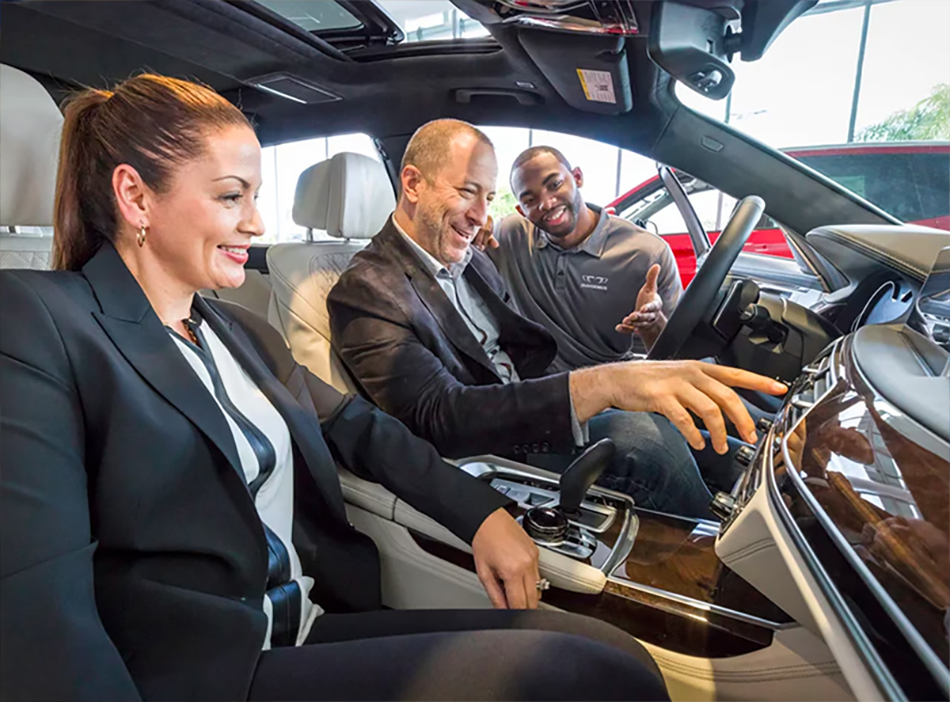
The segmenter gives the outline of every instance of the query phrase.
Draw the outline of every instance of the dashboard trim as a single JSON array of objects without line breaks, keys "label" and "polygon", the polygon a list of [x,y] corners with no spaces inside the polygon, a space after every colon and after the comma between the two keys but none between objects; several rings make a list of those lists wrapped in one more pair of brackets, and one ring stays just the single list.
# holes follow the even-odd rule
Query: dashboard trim
[{"label": "dashboard trim", "polygon": [[[824,568],[797,526],[782,498],[775,478],[773,461],[769,452],[767,460],[767,481],[769,502],[783,524],[824,596],[832,607],[852,645],[880,689],[892,700],[907,700],[906,696],[863,631]],[[784,439],[782,441],[783,459],[787,450]]]},{"label": "dashboard trim", "polygon": [[[785,475],[830,542],[884,611],[921,661],[945,697],[950,695],[950,675],[938,656],[922,637],[920,633],[868,569],[810,491],[799,473],[800,468],[793,462],[788,444],[788,438],[810,414],[812,410],[834,393],[840,393],[844,388],[842,382],[846,377],[835,368],[839,353],[849,353],[848,342],[837,342],[832,349],[828,368],[830,381],[825,391],[790,424],[777,443],[786,467]],[[816,578],[817,583],[836,611],[857,651],[879,683],[895,699],[905,699],[906,695],[862,627],[800,530],[782,496],[776,478],[773,454],[769,453],[767,461],[770,500]],[[931,446],[935,443],[946,453],[947,444],[875,393],[855,361],[847,366],[873,394],[875,409],[880,402],[905,424],[910,424],[916,429],[915,436],[925,432]],[[793,403],[790,398],[781,418],[771,430],[775,439],[783,421],[787,422]]]}]

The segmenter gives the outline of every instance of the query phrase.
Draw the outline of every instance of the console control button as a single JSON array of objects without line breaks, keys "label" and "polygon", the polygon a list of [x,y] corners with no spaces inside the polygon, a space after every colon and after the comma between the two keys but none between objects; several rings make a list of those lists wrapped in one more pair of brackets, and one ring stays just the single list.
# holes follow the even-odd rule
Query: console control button
[{"label": "console control button", "polygon": [[755,455],[755,449],[749,446],[742,446],[736,451],[735,460],[743,466],[746,467],[750,465]]},{"label": "console control button", "polygon": [[709,506],[711,511],[724,522],[731,517],[736,505],[736,500],[731,494],[721,491],[716,493]]},{"label": "console control button", "polygon": [[524,528],[531,537],[541,542],[559,542],[563,540],[567,533],[569,525],[568,519],[560,509],[544,507],[533,507],[525,513],[523,520]]}]

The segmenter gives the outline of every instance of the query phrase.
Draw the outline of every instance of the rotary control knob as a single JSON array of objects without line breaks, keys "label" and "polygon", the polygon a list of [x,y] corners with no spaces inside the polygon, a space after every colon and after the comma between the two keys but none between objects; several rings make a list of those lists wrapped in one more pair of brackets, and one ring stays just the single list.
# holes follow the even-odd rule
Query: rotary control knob
[{"label": "rotary control knob", "polygon": [[752,462],[755,456],[755,449],[752,447],[743,445],[737,450],[735,456],[735,460],[744,467],[748,467]]},{"label": "rotary control knob", "polygon": [[736,500],[731,494],[721,491],[716,493],[709,506],[711,512],[725,523],[732,515],[736,506]]},{"label": "rotary control knob", "polygon": [[756,428],[760,434],[764,435],[769,432],[773,424],[773,420],[765,417],[761,417],[756,424]]},{"label": "rotary control knob", "polygon": [[523,519],[523,525],[526,531],[530,536],[538,541],[548,543],[554,543],[562,541],[567,533],[569,524],[566,516],[560,509],[545,507],[533,507],[526,512]]}]

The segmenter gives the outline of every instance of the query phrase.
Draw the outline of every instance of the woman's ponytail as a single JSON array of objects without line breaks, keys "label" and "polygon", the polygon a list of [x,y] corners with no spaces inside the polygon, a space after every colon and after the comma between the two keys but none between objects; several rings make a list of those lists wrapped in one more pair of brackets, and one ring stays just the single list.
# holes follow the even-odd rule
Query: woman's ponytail
[{"label": "woman's ponytail", "polygon": [[106,91],[87,90],[73,98],[67,105],[64,112],[64,122],[60,147],[54,206],[54,237],[51,267],[58,270],[79,270],[94,254],[102,243],[105,232],[114,231],[114,213],[111,221],[93,222],[90,216],[95,210],[112,209],[99,207],[89,198],[111,199],[109,192],[89,192],[84,185],[94,181],[95,164],[104,160],[98,152],[101,148],[95,128],[97,113],[112,94]]}]

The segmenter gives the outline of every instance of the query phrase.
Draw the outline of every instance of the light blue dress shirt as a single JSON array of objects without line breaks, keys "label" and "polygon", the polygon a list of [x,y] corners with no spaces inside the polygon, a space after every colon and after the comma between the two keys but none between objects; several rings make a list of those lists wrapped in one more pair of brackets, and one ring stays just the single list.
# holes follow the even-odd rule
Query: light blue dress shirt
[{"label": "light blue dress shirt", "polygon": [[[393,215],[392,220],[394,226],[434,277],[441,288],[463,319],[490,359],[498,376],[505,384],[521,380],[512,360],[498,342],[499,334],[497,323],[481,296],[469,284],[463,274],[473,255],[471,248],[467,250],[464,258],[461,262],[447,266],[440,262],[410,237],[399,225]],[[587,443],[589,434],[587,424],[581,425],[577,418],[572,398],[569,403],[573,437],[577,446],[581,447]]]}]

